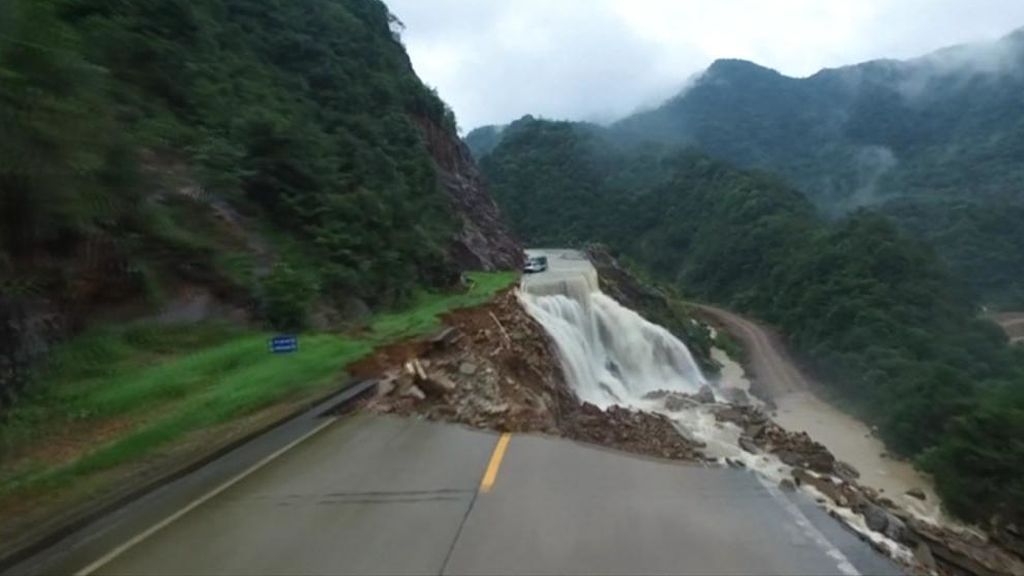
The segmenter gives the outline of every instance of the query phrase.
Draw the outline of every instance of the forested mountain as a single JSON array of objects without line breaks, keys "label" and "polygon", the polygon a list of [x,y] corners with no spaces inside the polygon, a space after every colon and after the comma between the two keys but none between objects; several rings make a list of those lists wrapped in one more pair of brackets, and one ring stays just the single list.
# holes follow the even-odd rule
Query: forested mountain
[{"label": "forested mountain", "polygon": [[658,108],[621,120],[612,129],[624,140],[694,144],[712,155],[744,166],[771,169],[791,181],[826,213],[836,215],[867,205],[889,213],[906,230],[934,242],[940,254],[987,304],[1011,308],[1024,306],[1024,280],[1012,271],[1024,256],[1016,226],[977,227],[975,223],[1004,221],[1008,214],[1020,213],[1024,198],[1024,95],[1024,28],[993,43],[951,47],[908,61],[883,60],[819,72],[805,79],[791,78],[749,62],[728,59],[716,62],[685,91]]},{"label": "forested mountain", "polygon": [[[101,246],[105,265],[124,271],[124,290],[152,275],[227,275],[215,234],[187,216],[205,202],[216,202],[223,220],[237,210],[279,238],[284,251],[296,241],[302,244],[301,262],[289,262],[317,276],[309,279],[324,294],[345,294],[386,305],[419,285],[445,283],[459,266],[514,266],[517,256],[486,195],[465,150],[455,138],[455,118],[435,93],[419,81],[395,32],[400,24],[378,0],[315,0],[301,3],[260,0],[11,0],[0,7],[0,108],[5,128],[0,157],[2,217],[0,261],[6,275],[19,275],[48,290],[71,286],[90,264],[81,258],[90,247]],[[485,219],[492,246],[466,237],[474,219]],[[463,205],[478,208],[477,215],[460,210]]]},{"label": "forested mountain", "polygon": [[770,168],[791,180],[816,203],[834,212],[899,196],[994,200],[1024,202],[1024,170],[1018,160],[1024,156],[1024,107],[1019,96],[1024,90],[1024,28],[994,43],[951,47],[908,61],[882,60],[822,71],[807,78],[791,78],[747,61],[718,60],[687,89],[658,108],[621,120],[613,128],[621,138],[695,144],[712,155],[746,167]]},{"label": "forested mountain", "polygon": [[1024,519],[1020,494],[1024,458],[998,451],[1007,433],[1024,433],[1024,356],[1007,346],[1006,338],[995,325],[976,319],[974,304],[928,246],[907,236],[878,214],[860,210],[836,221],[824,220],[804,196],[779,178],[765,173],[742,171],[700,153],[661,145],[627,146],[597,126],[523,119],[506,128],[500,143],[480,164],[514,229],[536,246],[602,241],[631,260],[699,298],[720,302],[755,314],[779,326],[806,363],[854,409],[878,425],[885,440],[898,452],[919,457],[928,468],[945,472],[937,480],[948,505],[959,514],[984,521],[1001,508],[1011,518]]},{"label": "forested mountain", "polygon": [[3,355],[14,359],[46,337],[37,319],[59,332],[72,331],[117,307],[116,317],[152,313],[182,287],[210,291],[217,299],[281,329],[301,326],[311,305],[340,314],[400,303],[421,287],[452,285],[461,270],[518,266],[521,251],[508,234],[467,150],[457,138],[454,114],[416,76],[398,36],[401,25],[380,0],[5,0],[0,5],[0,332]]},{"label": "forested mountain", "polygon": [[[765,169],[781,175],[801,191],[824,213],[834,217],[865,206],[887,213],[904,230],[934,243],[940,255],[986,304],[1013,309],[1024,306],[1020,228],[1008,223],[1024,206],[1024,28],[994,43],[952,47],[908,61],[884,60],[822,71],[807,78],[793,78],[743,60],[718,60],[681,93],[656,109],[633,115],[612,125],[608,136],[619,143],[654,143],[691,146],[743,167]],[[479,159],[489,153],[501,132],[491,126],[469,133],[465,139]]]}]

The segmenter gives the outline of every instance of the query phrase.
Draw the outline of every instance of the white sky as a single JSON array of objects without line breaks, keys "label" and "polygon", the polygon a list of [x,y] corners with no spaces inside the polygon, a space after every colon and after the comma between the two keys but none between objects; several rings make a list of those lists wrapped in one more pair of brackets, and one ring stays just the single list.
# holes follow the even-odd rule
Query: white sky
[{"label": "white sky", "polygon": [[638,108],[653,106],[678,91],[687,79],[718,58],[744,58],[794,76],[807,76],[822,68],[839,66],[879,58],[908,58],[953,44],[994,39],[1024,25],[1024,0],[384,0],[407,27],[402,36],[418,74],[454,108],[463,132],[484,124],[506,123],[528,113],[549,118],[605,121],[621,117]]}]

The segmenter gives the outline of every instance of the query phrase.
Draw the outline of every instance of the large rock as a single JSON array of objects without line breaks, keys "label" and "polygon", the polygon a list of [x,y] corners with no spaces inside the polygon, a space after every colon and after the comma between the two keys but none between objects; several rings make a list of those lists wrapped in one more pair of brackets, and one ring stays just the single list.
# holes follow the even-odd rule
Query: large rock
[{"label": "large rock", "polygon": [[860,475],[859,471],[851,465],[842,461],[836,460],[834,464],[834,473],[845,481],[852,481],[858,479]]},{"label": "large rock", "polygon": [[863,507],[861,513],[865,519],[866,524],[868,528],[876,532],[883,534],[888,524],[888,515],[885,510],[878,506],[867,502]]},{"label": "large rock", "polygon": [[665,397],[664,405],[666,409],[672,412],[677,412],[689,407],[693,407],[696,403],[694,399],[684,394],[674,392]]},{"label": "large rock", "polygon": [[418,380],[418,384],[425,393],[430,396],[443,396],[448,393],[453,392],[456,388],[456,384],[443,373],[433,371],[427,373],[425,378]]},{"label": "large rock", "polygon": [[714,393],[710,386],[705,384],[699,390],[695,397],[697,401],[703,404],[710,404],[716,401]]},{"label": "large rock", "polygon": [[749,395],[745,390],[738,388],[724,388],[721,392],[726,401],[726,402],[740,406],[749,406],[751,402]]}]

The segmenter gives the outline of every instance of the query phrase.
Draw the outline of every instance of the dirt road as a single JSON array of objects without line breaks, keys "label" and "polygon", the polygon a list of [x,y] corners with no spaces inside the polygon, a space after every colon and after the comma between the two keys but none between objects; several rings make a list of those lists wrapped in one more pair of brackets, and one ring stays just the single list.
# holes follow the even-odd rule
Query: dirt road
[{"label": "dirt road", "polygon": [[[772,329],[727,310],[707,305],[695,305],[704,318],[740,340],[746,352],[745,368],[750,379],[752,392],[776,410],[772,416],[778,424],[791,431],[805,431],[814,439],[824,445],[838,458],[854,466],[861,474],[860,483],[881,490],[904,506],[937,521],[949,522],[948,518],[943,517],[930,480],[908,463],[894,459],[888,455],[884,445],[866,424],[824,400],[820,394],[822,388],[801,371],[789,355],[780,336]],[[906,492],[914,488],[920,489],[927,495],[925,502],[909,497]]]},{"label": "dirt road", "polygon": [[1024,342],[1024,312],[1004,312],[991,315],[990,319],[1000,325],[1008,335],[1012,343]]},{"label": "dirt road", "polygon": [[771,329],[724,309],[708,305],[696,304],[695,306],[707,320],[720,326],[741,341],[747,354],[747,360],[745,368],[752,380],[753,392],[764,401],[773,404],[781,397],[791,393],[807,391],[810,387],[810,382],[791,360],[777,333]]}]

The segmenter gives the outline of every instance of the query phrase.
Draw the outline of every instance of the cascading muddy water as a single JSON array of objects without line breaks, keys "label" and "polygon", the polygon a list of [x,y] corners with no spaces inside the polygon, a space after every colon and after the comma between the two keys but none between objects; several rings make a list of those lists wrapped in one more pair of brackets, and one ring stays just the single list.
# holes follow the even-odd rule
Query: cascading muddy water
[{"label": "cascading muddy water", "polygon": [[658,389],[695,394],[706,381],[687,347],[664,328],[648,321],[601,292],[588,274],[580,275],[529,287],[520,295],[526,309],[546,330],[556,343],[566,376],[580,400],[605,408],[613,404],[638,406],[644,403],[643,396]]},{"label": "cascading muddy water", "polygon": [[[698,402],[684,403],[670,410],[660,395],[648,396],[651,392],[660,391],[696,394],[707,382],[686,346],[663,327],[653,324],[600,291],[595,270],[583,256],[573,251],[545,251],[557,255],[552,260],[552,271],[525,279],[519,297],[527,312],[544,327],[556,345],[566,378],[579,400],[605,409],[612,405],[659,413],[671,419],[679,433],[703,444],[704,453],[723,462],[741,463],[743,467],[757,472],[770,491],[782,478],[791,478],[791,468],[772,454],[749,452],[740,446],[741,429],[733,425],[718,422],[714,414],[716,406]],[[832,507],[833,512],[866,538],[889,550],[893,557],[905,559],[912,557],[908,549],[867,528],[862,517],[845,508]],[[722,400],[715,389],[722,383],[711,383],[717,400]]]}]

